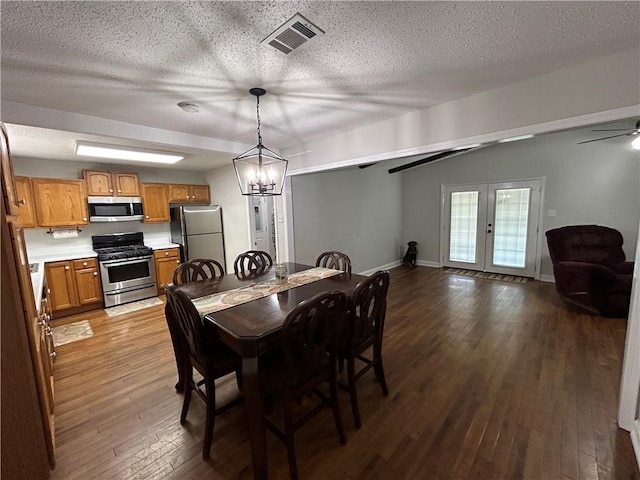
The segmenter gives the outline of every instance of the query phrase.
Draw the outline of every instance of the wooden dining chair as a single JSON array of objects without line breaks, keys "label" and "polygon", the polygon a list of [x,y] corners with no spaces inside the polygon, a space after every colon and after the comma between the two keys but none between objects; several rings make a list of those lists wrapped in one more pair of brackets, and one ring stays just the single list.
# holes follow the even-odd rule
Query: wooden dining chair
[{"label": "wooden dining chair", "polygon": [[[357,396],[356,383],[369,369],[373,368],[377,379],[380,384],[384,395],[389,395],[383,367],[382,354],[382,347],[384,324],[386,313],[386,298],[389,286],[389,271],[378,271],[356,285],[351,296],[349,307],[349,319],[347,331],[341,336],[337,349],[341,370],[345,359],[347,364],[347,384],[339,387],[349,392],[354,422],[357,428],[361,428],[361,421]],[[356,360],[364,364],[356,373],[355,366]],[[363,355],[371,347],[372,351],[368,358]]]},{"label": "wooden dining chair", "polygon": [[218,261],[211,259],[193,259],[179,265],[175,271],[173,277],[173,284],[179,285],[180,284],[202,280],[213,279],[224,275],[224,268]]},{"label": "wooden dining chair", "polygon": [[[270,407],[277,398],[282,401],[283,425],[282,429],[267,415],[265,419],[266,426],[286,445],[291,479],[298,479],[295,449],[294,432],[324,407],[328,405],[332,408],[335,424],[342,444],[347,443],[337,396],[336,348],[338,336],[346,318],[347,297],[344,293],[337,291],[319,293],[313,297],[298,304],[287,316],[282,327],[282,348],[265,357],[260,366],[260,377],[263,394]],[[294,420],[293,415],[294,404],[299,405],[303,399],[314,395],[321,401],[298,420]],[[329,397],[320,391],[317,387],[328,382],[330,391]]]},{"label": "wooden dining chair", "polygon": [[[168,303],[170,304],[181,332],[184,375],[184,397],[180,420],[181,425],[186,422],[192,392],[195,391],[206,404],[206,416],[205,431],[203,443],[203,460],[209,457],[212,442],[215,418],[219,414],[240,403],[243,399],[239,397],[217,408],[216,403],[215,380],[236,371],[236,378],[239,379],[241,365],[239,356],[214,338],[205,337],[204,326],[199,314],[189,297],[183,292],[179,291],[175,285],[167,284],[165,288]],[[195,381],[193,375],[194,367],[203,378],[199,381]]]},{"label": "wooden dining chair", "polygon": [[249,272],[261,272],[273,265],[273,260],[269,253],[264,251],[250,250],[239,255],[234,262],[234,271],[236,275],[243,275]]},{"label": "wooden dining chair", "polygon": [[348,255],[341,252],[335,251],[327,251],[319,255],[316,261],[316,267],[323,267],[332,269],[341,270],[347,273],[352,273],[351,261]]}]

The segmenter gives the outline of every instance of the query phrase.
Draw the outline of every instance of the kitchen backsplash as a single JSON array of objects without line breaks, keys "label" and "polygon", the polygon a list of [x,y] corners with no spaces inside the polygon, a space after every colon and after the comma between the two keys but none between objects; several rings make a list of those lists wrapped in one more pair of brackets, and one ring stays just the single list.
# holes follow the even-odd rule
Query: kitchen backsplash
[{"label": "kitchen backsplash", "polygon": [[[48,234],[48,228],[34,228],[24,229],[26,243],[28,251],[41,252],[51,248],[58,250],[65,248],[84,250],[92,250],[92,244],[91,236],[96,235],[110,233],[135,232],[143,232],[146,243],[151,243],[170,242],[170,230],[168,222],[160,223],[146,223],[135,221],[130,222],[97,223],[81,226],[78,236],[74,238],[52,238],[52,235]],[[66,230],[73,229],[72,227],[64,227],[56,230]]]}]

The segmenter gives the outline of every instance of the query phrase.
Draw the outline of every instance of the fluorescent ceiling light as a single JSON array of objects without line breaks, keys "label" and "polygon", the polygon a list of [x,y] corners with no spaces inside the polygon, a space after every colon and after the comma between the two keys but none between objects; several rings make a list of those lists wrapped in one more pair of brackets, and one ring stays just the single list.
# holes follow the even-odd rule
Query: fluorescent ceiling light
[{"label": "fluorescent ceiling light", "polygon": [[506,143],[521,140],[533,138],[535,136],[532,134],[525,134],[527,135],[523,135],[506,138],[502,139],[497,142],[501,143]]},{"label": "fluorescent ceiling light", "polygon": [[476,143],[474,144],[466,145],[453,148],[452,150],[455,151],[468,149],[475,148],[481,146],[481,143]]},{"label": "fluorescent ceiling light", "polygon": [[76,147],[75,154],[81,156],[135,161],[168,164],[173,164],[183,159],[185,157],[179,154],[162,152],[132,147],[122,147],[110,145],[80,141],[76,141]]},{"label": "fluorescent ceiling light", "polygon": [[632,141],[631,146],[633,149],[640,150],[640,136],[637,137],[637,138]]}]

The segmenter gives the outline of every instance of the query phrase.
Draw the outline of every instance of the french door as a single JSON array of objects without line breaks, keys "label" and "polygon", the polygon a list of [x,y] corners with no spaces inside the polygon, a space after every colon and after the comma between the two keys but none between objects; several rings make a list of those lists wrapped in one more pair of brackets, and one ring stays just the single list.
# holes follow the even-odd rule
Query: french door
[{"label": "french door", "polygon": [[497,273],[531,277],[535,276],[541,190],[542,181],[537,179],[524,181],[468,185],[443,185],[443,200],[441,220],[441,252],[444,266]]}]

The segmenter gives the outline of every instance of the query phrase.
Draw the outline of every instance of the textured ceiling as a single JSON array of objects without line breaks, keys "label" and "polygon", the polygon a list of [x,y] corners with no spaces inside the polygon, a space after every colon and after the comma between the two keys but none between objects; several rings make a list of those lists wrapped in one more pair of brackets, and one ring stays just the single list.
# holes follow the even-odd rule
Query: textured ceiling
[{"label": "textured ceiling", "polygon": [[[282,149],[302,141],[320,138],[349,129],[528,78],[640,45],[640,2],[174,2],[29,2],[1,1],[1,96],[5,100],[248,144],[255,144],[255,98],[247,94],[250,87],[263,86],[269,93],[261,99],[262,132],[268,147]],[[259,45],[261,40],[298,11],[327,33],[287,56]],[[186,100],[201,106],[198,114],[184,113],[176,104]]]}]

